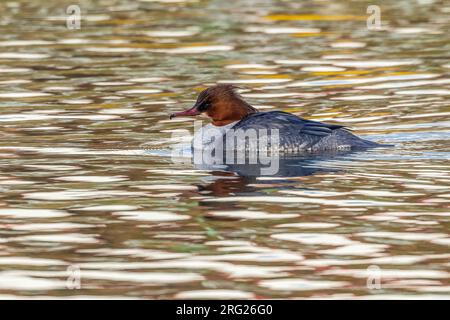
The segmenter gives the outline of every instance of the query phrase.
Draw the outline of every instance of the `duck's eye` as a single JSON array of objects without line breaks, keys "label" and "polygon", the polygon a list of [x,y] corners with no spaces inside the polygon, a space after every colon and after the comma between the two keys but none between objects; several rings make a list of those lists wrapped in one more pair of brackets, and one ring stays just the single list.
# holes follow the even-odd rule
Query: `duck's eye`
[{"label": "duck's eye", "polygon": [[201,103],[198,107],[198,110],[201,112],[205,111],[209,108],[210,104],[209,102],[205,102]]}]

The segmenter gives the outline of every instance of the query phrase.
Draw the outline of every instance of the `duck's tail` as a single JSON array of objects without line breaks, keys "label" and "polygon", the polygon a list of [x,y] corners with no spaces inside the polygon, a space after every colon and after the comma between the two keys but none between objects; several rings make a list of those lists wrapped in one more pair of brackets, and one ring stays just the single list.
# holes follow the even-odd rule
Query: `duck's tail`
[{"label": "duck's tail", "polygon": [[383,147],[392,147],[395,145],[387,144],[383,144],[369,140],[364,139],[357,136],[347,130],[338,129],[340,130],[336,130],[336,135],[338,138],[339,144],[344,144],[344,145],[348,144],[351,148],[352,149],[363,149]]},{"label": "duck's tail", "polygon": [[390,144],[384,144],[360,138],[360,141],[357,142],[352,144],[354,148],[372,148],[389,147],[393,147],[396,145]]}]

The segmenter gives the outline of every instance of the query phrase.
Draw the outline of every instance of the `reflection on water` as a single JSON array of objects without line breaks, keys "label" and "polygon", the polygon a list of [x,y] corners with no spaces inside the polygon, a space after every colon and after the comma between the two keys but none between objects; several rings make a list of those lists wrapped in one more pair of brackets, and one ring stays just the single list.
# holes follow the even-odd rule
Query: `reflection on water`
[{"label": "reflection on water", "polygon": [[[380,32],[366,29],[368,2],[326,1],[317,2],[281,1],[124,1],[80,2],[82,14],[81,30],[67,30],[65,20],[65,4],[55,0],[34,1],[1,1],[0,59],[0,298],[25,297],[258,298],[335,297],[449,297],[449,218],[450,150],[448,32],[450,7],[443,1],[388,1],[381,4],[382,24]],[[182,129],[192,130],[192,119],[167,120],[170,113],[184,109],[204,86],[218,82],[239,83],[246,98],[260,110],[281,109],[307,118],[349,126],[361,137],[396,146],[319,158],[284,159],[277,177],[257,176],[247,168],[196,168],[190,163],[171,161],[172,134]],[[366,285],[374,266],[379,270],[381,289],[372,289]],[[81,271],[81,288],[67,287],[67,280],[78,267]]]},{"label": "reflection on water", "polygon": [[208,164],[205,158],[198,161],[193,160],[194,167],[198,169],[212,171],[229,171],[235,173],[239,176],[246,177],[260,178],[264,176],[269,177],[298,177],[310,175],[321,172],[329,172],[338,171],[339,167],[333,168],[326,166],[320,166],[325,161],[330,160],[345,152],[334,154],[292,155],[291,156],[280,154],[273,154],[262,162],[256,151],[253,159],[248,156],[237,161],[226,162],[226,159],[219,159],[221,164]]}]

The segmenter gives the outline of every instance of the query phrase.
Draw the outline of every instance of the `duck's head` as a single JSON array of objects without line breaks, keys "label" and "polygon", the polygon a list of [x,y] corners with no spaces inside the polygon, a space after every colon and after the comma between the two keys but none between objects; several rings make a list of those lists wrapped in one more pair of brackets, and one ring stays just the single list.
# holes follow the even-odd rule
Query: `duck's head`
[{"label": "duck's head", "polygon": [[170,118],[181,116],[196,116],[203,113],[212,119],[213,125],[219,126],[223,126],[242,119],[248,115],[257,112],[256,109],[246,102],[243,99],[237,92],[235,86],[227,84],[219,84],[204,90],[199,94],[196,102],[193,107],[184,111],[171,114]]}]

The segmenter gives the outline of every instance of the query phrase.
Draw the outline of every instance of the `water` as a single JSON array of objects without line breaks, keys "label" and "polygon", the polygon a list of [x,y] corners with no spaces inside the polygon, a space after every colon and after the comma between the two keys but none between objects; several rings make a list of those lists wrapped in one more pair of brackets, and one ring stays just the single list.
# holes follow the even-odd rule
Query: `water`
[{"label": "water", "polygon": [[[70,297],[159,298],[333,298],[449,297],[450,141],[449,77],[449,5],[441,1],[384,1],[381,7],[382,31],[371,31],[366,28],[366,9],[371,2],[324,1],[318,2],[278,1],[80,1],[83,18],[80,30],[67,30],[64,17],[67,1],[1,1],[0,72],[0,298]],[[279,177],[259,177],[222,170],[199,170],[188,164],[171,161],[170,151],[174,141],[170,134],[184,128],[192,131],[192,119],[167,120],[169,114],[191,106],[199,90],[216,82],[235,83],[243,87],[243,95],[260,110],[281,109],[303,117],[350,126],[357,134],[395,147],[314,159],[301,159]]]}]

